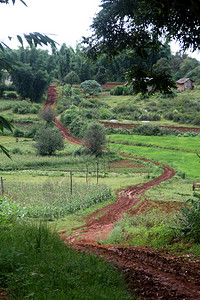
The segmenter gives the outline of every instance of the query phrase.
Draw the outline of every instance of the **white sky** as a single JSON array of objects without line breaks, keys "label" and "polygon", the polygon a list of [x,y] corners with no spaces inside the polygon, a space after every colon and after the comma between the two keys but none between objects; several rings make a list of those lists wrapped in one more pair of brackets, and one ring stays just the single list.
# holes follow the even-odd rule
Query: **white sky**
[{"label": "white sky", "polygon": [[49,35],[53,39],[61,45],[65,42],[67,46],[75,47],[77,43],[81,40],[82,36],[89,36],[89,27],[92,23],[92,20],[95,15],[100,9],[99,7],[101,0],[24,0],[29,7],[25,7],[19,0],[17,0],[14,7],[11,0],[9,5],[1,4],[0,28],[1,28],[0,40],[2,40],[11,47],[16,47],[17,39],[10,44],[7,37],[10,36],[14,37],[18,34],[33,32],[38,32]]},{"label": "white sky", "polygon": [[[20,45],[16,37],[17,34],[22,35],[23,33],[38,32],[49,35],[53,39],[61,45],[65,42],[67,46],[75,47],[77,43],[81,41],[82,36],[90,36],[89,28],[92,23],[92,20],[95,15],[100,9],[101,0],[24,0],[29,7],[25,7],[19,0],[16,0],[14,7],[11,0],[9,5],[1,4],[0,28],[1,28],[0,40],[3,41],[12,48],[16,48]],[[173,53],[179,50],[178,44],[172,43],[171,49]],[[200,61],[200,51],[189,55],[196,58]],[[14,37],[11,43],[10,41],[9,43],[8,36]]]}]

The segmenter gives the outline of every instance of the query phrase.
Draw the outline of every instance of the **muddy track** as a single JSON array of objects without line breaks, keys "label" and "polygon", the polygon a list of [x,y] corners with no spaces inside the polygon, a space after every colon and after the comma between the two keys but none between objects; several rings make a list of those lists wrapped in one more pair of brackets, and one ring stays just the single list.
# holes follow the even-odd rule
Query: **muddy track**
[{"label": "muddy track", "polygon": [[[65,232],[60,233],[60,237],[63,238],[65,243],[78,251],[91,252],[102,257],[108,261],[113,263],[121,269],[124,273],[129,289],[137,293],[143,299],[196,299],[200,299],[200,261],[190,261],[188,257],[182,258],[154,251],[148,248],[124,246],[102,246],[98,244],[100,240],[106,238],[113,228],[116,221],[120,219],[125,212],[129,212],[138,202],[143,192],[160,183],[173,177],[175,173],[173,169],[163,165],[163,173],[157,178],[148,182],[132,186],[124,190],[117,193],[117,198],[116,202],[106,207],[94,214],[88,217],[84,226],[78,228],[74,228],[74,232],[71,236],[67,236]],[[77,144],[81,144],[83,142],[70,136],[68,129],[55,120],[55,124],[61,131],[64,137]]]}]

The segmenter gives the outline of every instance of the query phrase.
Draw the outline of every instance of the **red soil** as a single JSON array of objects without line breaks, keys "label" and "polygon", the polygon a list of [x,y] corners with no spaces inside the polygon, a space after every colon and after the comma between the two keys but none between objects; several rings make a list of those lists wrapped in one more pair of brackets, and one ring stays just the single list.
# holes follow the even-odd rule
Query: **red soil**
[{"label": "red soil", "polygon": [[[60,233],[60,237],[64,239],[64,242],[79,251],[92,252],[110,262],[112,262],[124,272],[129,289],[134,291],[144,299],[168,299],[172,300],[179,299],[200,299],[200,261],[192,261],[188,256],[182,257],[172,256],[168,254],[154,251],[148,248],[124,246],[100,246],[99,241],[107,236],[112,230],[116,221],[120,219],[125,212],[129,212],[139,200],[143,192],[160,183],[173,177],[175,173],[170,167],[163,165],[163,173],[157,178],[148,182],[135,185],[117,193],[117,198],[116,202],[104,208],[88,217],[85,225],[79,228],[74,228],[74,233],[69,237],[66,232]],[[79,144],[83,142],[70,136],[68,129],[64,128],[57,120],[54,124],[59,128],[64,136],[71,141]],[[140,210],[145,209],[144,203]],[[47,100],[47,105],[53,101]]]}]

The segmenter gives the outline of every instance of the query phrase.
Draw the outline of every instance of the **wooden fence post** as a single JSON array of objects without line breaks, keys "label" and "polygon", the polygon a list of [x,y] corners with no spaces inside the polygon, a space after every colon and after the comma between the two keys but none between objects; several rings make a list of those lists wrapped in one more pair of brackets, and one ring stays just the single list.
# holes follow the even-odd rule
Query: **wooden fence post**
[{"label": "wooden fence post", "polygon": [[98,182],[99,172],[99,163],[97,159],[97,184],[98,186]]},{"label": "wooden fence post", "polygon": [[72,171],[70,171],[70,186],[71,196],[73,192],[72,185]]},{"label": "wooden fence post", "polygon": [[1,176],[1,185],[2,193],[2,197],[4,195],[4,191],[3,178]]},{"label": "wooden fence post", "polygon": [[88,186],[88,164],[86,164],[86,183]]}]

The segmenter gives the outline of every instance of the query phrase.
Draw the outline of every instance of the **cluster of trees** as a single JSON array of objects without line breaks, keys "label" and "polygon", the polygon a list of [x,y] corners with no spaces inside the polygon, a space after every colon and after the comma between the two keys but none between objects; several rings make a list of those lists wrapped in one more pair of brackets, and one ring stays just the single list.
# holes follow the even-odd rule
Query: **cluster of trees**
[{"label": "cluster of trees", "polygon": [[[53,49],[51,54],[47,51],[35,48],[35,47],[25,49],[22,47],[17,50],[6,50],[6,59],[15,61],[15,66],[9,72],[15,88],[20,97],[24,99],[28,98],[33,102],[40,102],[48,85],[52,82],[57,82],[71,85],[81,83],[88,80],[95,80],[101,84],[110,81],[125,82],[125,77],[126,71],[137,61],[121,53],[118,55],[109,63],[105,56],[101,57],[94,63],[87,61],[84,55],[84,50],[78,45],[76,50],[63,44],[59,50]],[[154,67],[158,74],[163,73],[169,76],[174,80],[185,77],[189,77],[197,83],[200,83],[200,62],[180,52],[172,55],[169,45],[167,44],[160,46],[159,52],[154,57],[155,62]],[[3,82],[5,75],[4,71],[0,69],[0,82]],[[146,62],[149,69],[151,64],[151,57]],[[3,93],[2,83],[1,85],[1,93]]]},{"label": "cluster of trees", "polygon": [[152,92],[161,91],[168,94],[174,85],[173,79],[163,66],[158,64],[157,56],[164,41],[166,43],[172,40],[177,40],[184,50],[191,48],[195,50],[200,48],[200,37],[199,33],[200,21],[200,9],[198,0],[189,0],[185,2],[178,0],[161,1],[153,0],[101,0],[101,11],[96,15],[91,26],[92,30],[92,35],[84,39],[87,56],[95,60],[100,55],[105,54],[110,57],[114,57],[123,52],[127,52],[135,60],[127,73],[127,78],[129,82],[137,92],[147,93],[149,85],[152,87]]}]

